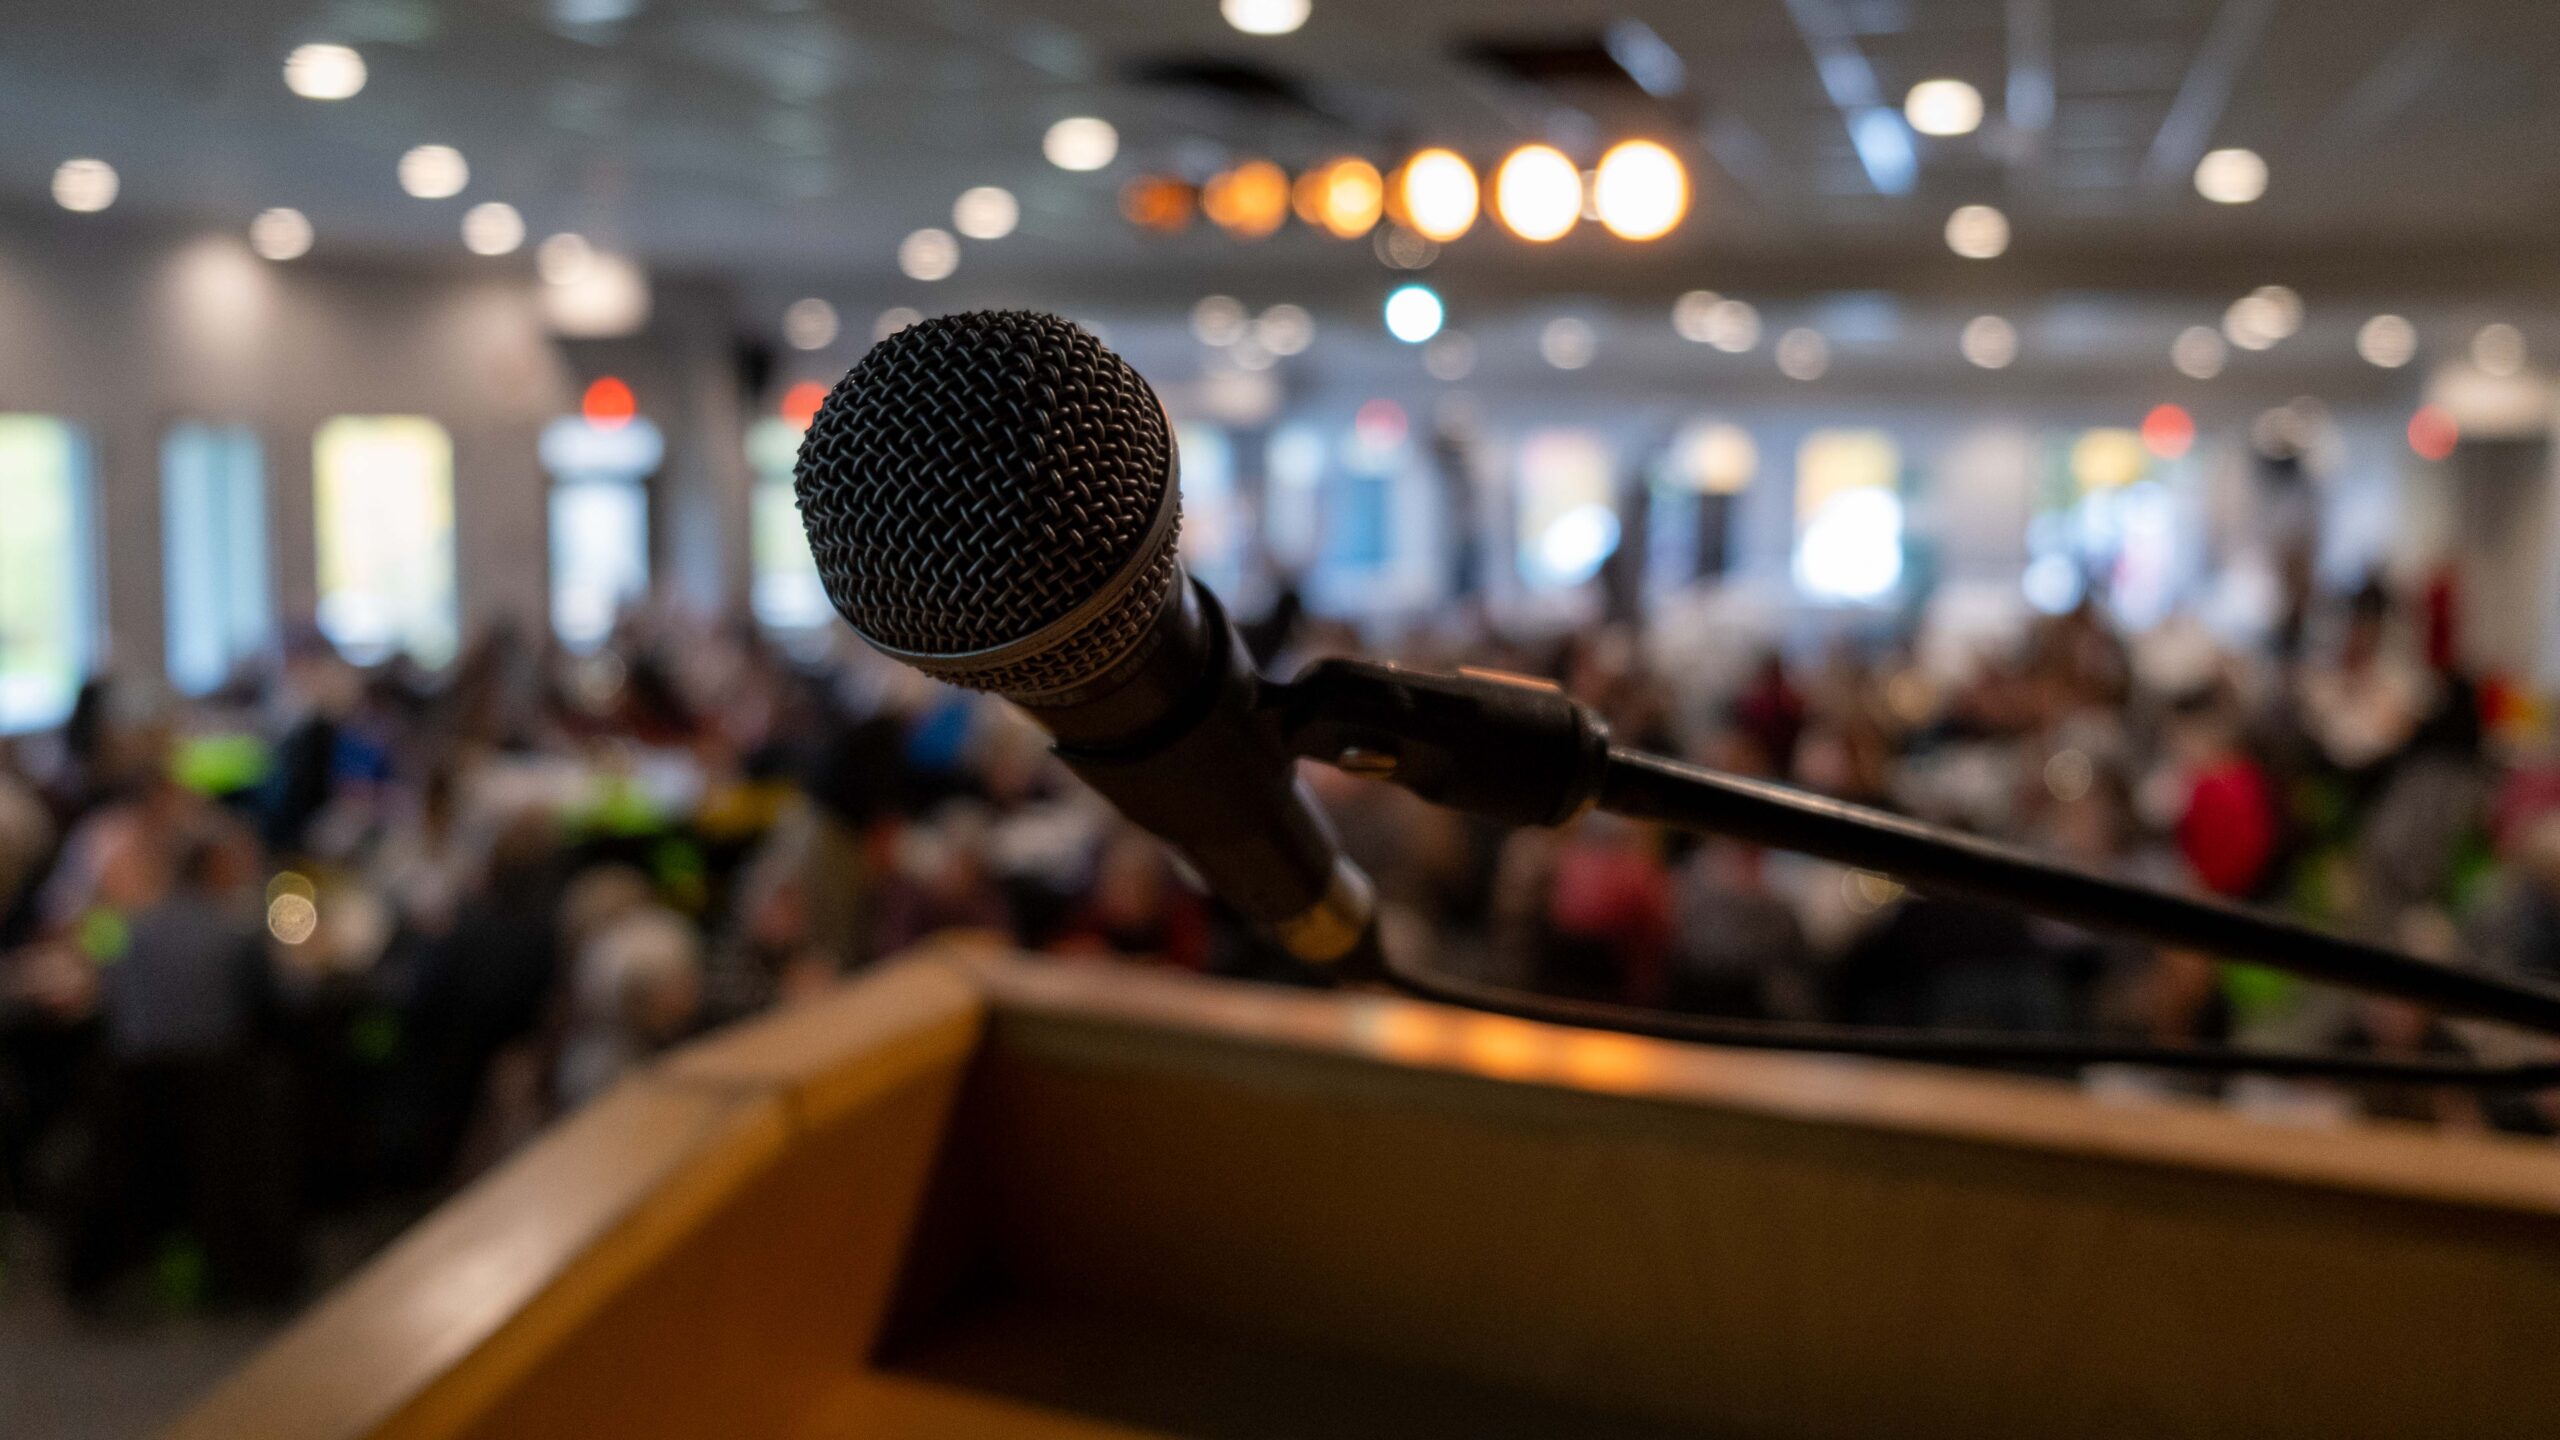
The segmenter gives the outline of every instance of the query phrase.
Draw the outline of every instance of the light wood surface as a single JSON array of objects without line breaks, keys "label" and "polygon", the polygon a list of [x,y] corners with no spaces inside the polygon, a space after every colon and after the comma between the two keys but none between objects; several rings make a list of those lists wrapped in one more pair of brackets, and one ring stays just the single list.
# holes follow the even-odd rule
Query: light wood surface
[{"label": "light wood surface", "polygon": [[1313,995],[1097,966],[1032,963],[949,944],[855,982],[830,1000],[709,1038],[590,1107],[404,1238],[177,1428],[187,1440],[583,1435],[1242,1440],[1575,1434],[1832,1437],[2536,1435],[2560,1409],[2560,1154],[2542,1144],[2377,1126],[2325,1133],[2271,1128],[2194,1104],[2102,1104],[2063,1086],[1868,1061],[1724,1052],[1544,1027],[1379,997]]}]

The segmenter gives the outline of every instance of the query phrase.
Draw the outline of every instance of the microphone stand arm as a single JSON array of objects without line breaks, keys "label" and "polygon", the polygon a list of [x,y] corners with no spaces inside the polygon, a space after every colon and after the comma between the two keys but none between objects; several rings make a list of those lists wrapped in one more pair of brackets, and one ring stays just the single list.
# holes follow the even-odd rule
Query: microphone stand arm
[{"label": "microphone stand arm", "polygon": [[[1594,806],[1626,817],[1821,857],[1900,878],[1924,889],[2009,905],[2086,927],[2128,933],[2159,944],[2286,970],[2312,980],[2415,1001],[2444,1011],[2560,1036],[2560,988],[2447,966],[2219,901],[2109,878],[2010,846],[1763,781],[1725,774],[1614,745],[1598,717],[1550,683],[1485,670],[1440,674],[1348,658],[1317,661],[1290,682],[1265,682],[1258,707],[1294,752],[1360,774],[1393,781],[1426,800],[1509,824],[1557,825]],[[1822,1027],[1822,1040],[1836,1040],[1851,1027]],[[2223,1058],[2222,1068],[2254,1068],[2252,1061]],[[1864,1048],[1818,1043],[1789,1048]],[[1486,1006],[1484,994],[1457,1002]]]}]

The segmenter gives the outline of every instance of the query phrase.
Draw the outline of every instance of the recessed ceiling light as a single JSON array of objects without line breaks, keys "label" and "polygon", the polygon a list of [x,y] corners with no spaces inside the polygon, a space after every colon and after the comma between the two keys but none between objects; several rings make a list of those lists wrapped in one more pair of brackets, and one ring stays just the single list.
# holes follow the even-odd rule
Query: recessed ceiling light
[{"label": "recessed ceiling light", "polygon": [[1071,117],[1055,122],[1044,135],[1043,154],[1054,165],[1062,169],[1079,172],[1095,171],[1109,165],[1116,155],[1118,146],[1117,132],[1109,122],[1095,117]]},{"label": "recessed ceiling light", "polygon": [[51,194],[63,209],[77,213],[95,213],[105,210],[115,201],[120,188],[119,175],[106,161],[91,158],[77,158],[63,161],[52,176]]},{"label": "recessed ceiling light", "polygon": [[2526,342],[2520,331],[2512,324],[2495,323],[2482,327],[2474,336],[2469,347],[2472,364],[2484,373],[2501,378],[2516,375],[2523,370],[2527,357]]},{"label": "recessed ceiling light", "polygon": [[915,280],[931,283],[946,278],[956,270],[959,258],[959,249],[956,239],[948,232],[938,228],[928,227],[910,233],[898,246],[897,261],[902,273]]},{"label": "recessed ceiling light", "polygon": [[274,207],[261,212],[251,222],[249,233],[252,249],[262,258],[279,262],[294,260],[307,253],[314,243],[314,230],[308,218],[300,211],[287,207]]},{"label": "recessed ceiling light", "polygon": [[1907,93],[1904,109],[1905,119],[1913,129],[1923,134],[1942,137],[1962,136],[1979,127],[1984,111],[1983,97],[1974,86],[1962,80],[1941,78],[1922,81]]},{"label": "recessed ceiling light", "polygon": [[1562,370],[1578,370],[1589,365],[1596,356],[1597,338],[1591,325],[1576,317],[1558,317],[1542,328],[1539,339],[1540,356],[1552,367]]},{"label": "recessed ceiling light", "polygon": [[471,207],[463,216],[461,230],[466,248],[481,256],[499,256],[511,253],[521,247],[527,230],[520,214],[512,205],[497,201],[488,201]]},{"label": "recessed ceiling light", "polygon": [[1448,382],[1463,380],[1474,371],[1477,359],[1477,347],[1470,336],[1458,331],[1444,331],[1430,340],[1424,347],[1424,362],[1426,370],[1433,378]]},{"label": "recessed ceiling light", "polygon": [[2202,197],[2220,204],[2243,204],[2253,202],[2262,196],[2268,182],[2268,166],[2256,152],[2242,148],[2228,148],[2209,152],[2199,161],[2194,174],[2194,185]]},{"label": "recessed ceiling light", "polygon": [[2018,337],[2011,323],[1996,315],[1982,315],[1972,319],[1964,326],[1960,336],[1959,350],[1967,361],[1980,368],[1994,370],[2005,368],[2017,357]]},{"label": "recessed ceiling light", "polygon": [[1954,253],[1967,259],[1991,259],[2005,253],[2011,238],[2009,223],[2004,213],[1991,205],[1975,204],[1961,207],[1951,213],[1945,227],[1945,241]]},{"label": "recessed ceiling light", "polygon": [[1191,309],[1189,320],[1191,332],[1200,343],[1216,347],[1229,346],[1242,339],[1246,331],[1247,313],[1243,304],[1231,296],[1215,294],[1201,298]]},{"label": "recessed ceiling light", "polygon": [[283,68],[284,81],[293,93],[307,99],[331,101],[349,98],[363,90],[367,79],[367,66],[358,51],[343,45],[314,43],[299,46],[288,55]]},{"label": "recessed ceiling light", "polygon": [[449,198],[461,192],[469,182],[469,167],[461,153],[449,145],[429,144],[415,147],[404,153],[398,164],[397,175],[402,189],[415,198],[434,200]]},{"label": "recessed ceiling light", "polygon": [[1498,167],[1494,181],[1496,213],[1504,225],[1522,239],[1541,243],[1556,240],[1571,230],[1581,217],[1584,195],[1581,173],[1560,150],[1539,143],[1515,149]]},{"label": "recessed ceiling light", "polygon": [[1439,332],[1444,318],[1444,307],[1435,292],[1423,285],[1409,284],[1394,290],[1386,300],[1383,313],[1386,326],[1393,337],[1410,345],[1427,341]]},{"label": "recessed ceiling light", "polygon": [[1687,214],[1690,202],[1690,181],[1679,159],[1663,146],[1648,140],[1630,140],[1614,146],[1603,155],[1595,173],[1592,196],[1598,219],[1611,233],[1623,239],[1641,241],[1656,239],[1674,229]]},{"label": "recessed ceiling light", "polygon": [[594,260],[594,248],[585,237],[574,232],[561,232],[548,237],[537,249],[537,268],[543,279],[554,286],[575,283]]},{"label": "recessed ceiling light", "polygon": [[805,351],[820,350],[833,343],[839,334],[840,322],[837,310],[823,298],[809,297],[794,302],[783,312],[782,327],[784,338],[793,348]]},{"label": "recessed ceiling light", "polygon": [[[1416,152],[1406,163],[1394,181],[1404,213],[1403,219],[1414,234],[1430,242],[1445,243],[1463,235],[1476,222],[1481,202],[1479,182],[1472,167],[1457,153],[1439,147]],[[1388,231],[1388,244],[1403,230]]]},{"label": "recessed ceiling light", "polygon": [[1305,24],[1311,9],[1310,0],[1221,0],[1220,13],[1232,27],[1245,34],[1267,36],[1292,33]]},{"label": "recessed ceiling light", "polygon": [[2416,356],[2417,336],[2411,323],[2400,315],[2386,313],[2373,316],[2358,329],[2356,347],[2360,358],[2380,368],[2393,369],[2404,367]]},{"label": "recessed ceiling light", "polygon": [[1019,222],[1019,206],[1015,196],[1003,187],[989,185],[974,187],[962,193],[954,203],[954,228],[962,235],[973,240],[990,241],[1003,238],[1014,231]]},{"label": "recessed ceiling light", "polygon": [[1830,362],[1830,348],[1826,339],[1819,331],[1809,328],[1795,328],[1781,336],[1776,347],[1775,358],[1781,373],[1792,379],[1806,381],[1818,380],[1827,372]]},{"label": "recessed ceiling light", "polygon": [[2227,348],[2223,337],[2210,326],[2195,325],[2183,330],[2173,344],[2171,355],[2173,366],[2190,379],[2209,380],[2220,374],[2227,360]]}]

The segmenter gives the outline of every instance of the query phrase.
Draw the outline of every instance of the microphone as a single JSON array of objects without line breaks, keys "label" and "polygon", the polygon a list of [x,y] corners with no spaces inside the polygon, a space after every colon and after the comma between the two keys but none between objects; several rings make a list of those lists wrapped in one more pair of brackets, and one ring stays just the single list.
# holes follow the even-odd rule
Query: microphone
[{"label": "microphone", "polygon": [[1343,972],[1375,963],[1373,892],[1296,776],[1294,750],[1260,703],[1262,682],[1215,596],[1186,576],[1175,552],[1180,516],[1177,454],[1163,405],[1135,371],[1086,331],[1058,317],[1027,311],[979,311],[921,321],[874,345],[833,390],[803,438],[794,490],[829,601],[862,639],[883,654],[948,683],[1003,696],[1048,730],[1067,768],[1178,853],[1215,895],[1257,923],[1297,959]]}]

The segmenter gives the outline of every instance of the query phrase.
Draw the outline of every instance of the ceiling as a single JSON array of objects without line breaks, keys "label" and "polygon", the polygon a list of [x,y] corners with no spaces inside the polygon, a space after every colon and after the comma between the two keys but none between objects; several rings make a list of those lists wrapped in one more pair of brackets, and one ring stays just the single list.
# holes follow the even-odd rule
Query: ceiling
[{"label": "ceiling", "polygon": [[[1071,310],[1183,305],[1210,289],[1365,310],[1394,278],[1363,245],[1292,229],[1254,246],[1200,231],[1169,239],[1134,234],[1115,209],[1118,184],[1141,169],[1201,173],[1248,153],[1296,166],[1349,150],[1387,161],[1422,143],[1448,143],[1483,161],[1526,139],[1549,138],[1588,158],[1606,138],[1652,133],[1684,152],[1698,178],[1698,212],[1668,240],[1635,247],[1589,231],[1537,248],[1480,225],[1431,270],[1454,304],[1529,311],[1564,298],[1649,312],[1693,285],[1778,298],[1875,291],[1958,315],[1987,304],[2067,306],[2088,295],[2212,302],[2279,279],[2313,300],[2374,295],[2447,308],[2550,301],[2560,280],[2559,8],[2548,0],[1506,0],[1319,0],[1301,32],[1258,39],[1228,29],[1212,0],[744,0],[338,0],[334,3],[15,0],[0,50],[0,209],[25,226],[240,225],[271,204],[304,209],[329,253],[491,265],[461,252],[458,216],[478,199],[515,203],[537,234],[575,228],[661,269],[735,279],[759,306],[813,291],[859,305],[1036,302]],[[1933,75],[1969,79],[1990,101],[1983,129],[1956,140],[1911,137],[1911,174],[1852,141],[1857,115]],[[1023,202],[1021,230],[998,242],[965,242],[958,276],[928,287],[896,273],[897,242],[979,184],[1008,186]],[[1680,84],[1659,98],[1607,69],[1569,73],[1609,25],[1639,20],[1679,62]],[[308,39],[356,44],[372,76],[353,100],[317,104],[285,91],[280,57]],[[2259,204],[2217,207],[2189,184],[2197,155],[2230,144],[2262,151],[2274,178]],[[1043,129],[1070,114],[1100,114],[1120,128],[1120,159],[1099,174],[1069,174],[1041,159]],[[72,154],[107,157],[123,176],[123,198],[105,216],[69,217],[45,201],[52,167]],[[393,183],[398,155],[426,140],[458,145],[474,174],[458,199],[415,201]],[[2008,211],[2017,240],[1997,262],[1957,260],[1939,238],[1949,209],[1982,201]],[[1483,59],[1487,46],[1543,52],[1532,77]]]}]

